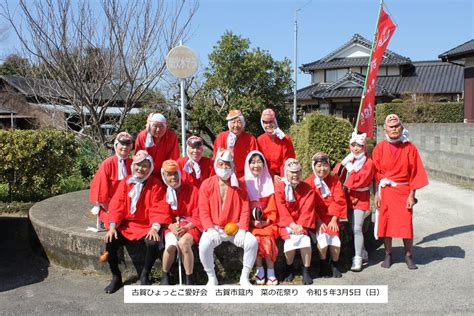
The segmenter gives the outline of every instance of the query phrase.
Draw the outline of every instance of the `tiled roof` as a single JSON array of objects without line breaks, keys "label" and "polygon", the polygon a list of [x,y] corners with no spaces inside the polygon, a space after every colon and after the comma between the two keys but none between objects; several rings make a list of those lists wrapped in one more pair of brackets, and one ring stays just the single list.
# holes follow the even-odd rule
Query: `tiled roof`
[{"label": "tiled roof", "polygon": [[[60,98],[64,97],[65,92],[64,92],[67,88],[65,84],[61,84],[57,81],[51,80],[27,78],[19,76],[13,75],[0,75],[0,80],[3,80],[13,87],[26,96],[31,96],[47,98]],[[95,96],[97,100],[101,99],[105,100],[109,100],[113,98],[118,101],[122,100],[122,97],[118,94],[114,94],[113,88],[107,87],[102,91],[102,97],[99,95]]]},{"label": "tiled roof", "polygon": [[461,93],[464,89],[464,76],[463,67],[461,66],[449,63],[444,63],[440,61],[422,61],[414,63],[416,74],[415,76],[403,77],[397,89],[397,93],[427,93],[431,94],[454,93]]},{"label": "tiled roof", "polygon": [[[340,68],[364,66],[367,66],[368,62],[368,57],[344,58],[336,59],[335,57],[344,50],[354,44],[358,44],[363,46],[370,50],[371,48],[371,42],[359,34],[355,34],[348,42],[324,57],[314,62],[301,65],[300,70],[307,71],[318,69]],[[411,63],[410,59],[395,53],[387,49],[384,54],[384,58],[381,65],[397,65]]]},{"label": "tiled roof", "polygon": [[465,57],[474,57],[474,39],[472,39],[458,46],[439,55],[438,58],[440,58],[444,61],[449,61],[461,59]]},{"label": "tiled roof", "polygon": [[[463,67],[458,65],[436,61],[421,61],[412,63],[415,67],[415,72],[410,76],[383,76],[377,78],[377,85],[376,96],[389,95],[395,96],[405,93],[421,93],[434,94],[461,93],[464,88],[464,82]],[[310,96],[312,99],[324,98],[345,98],[360,97],[362,94],[364,80],[364,76],[355,72],[350,72],[335,83],[327,84],[315,84],[298,90],[297,96],[299,100],[308,100]],[[350,82],[354,83],[357,86],[343,86]],[[300,95],[305,97],[300,99]]]}]

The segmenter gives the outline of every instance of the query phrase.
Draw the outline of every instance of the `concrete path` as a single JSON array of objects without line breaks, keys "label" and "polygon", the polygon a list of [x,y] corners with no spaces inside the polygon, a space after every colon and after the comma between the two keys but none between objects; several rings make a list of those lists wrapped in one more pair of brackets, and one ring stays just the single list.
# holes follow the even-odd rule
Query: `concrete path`
[{"label": "concrete path", "polygon": [[[22,254],[22,250],[7,245],[2,241],[0,249],[0,293],[0,314],[161,314],[292,314],[299,315],[328,313],[335,314],[474,314],[474,278],[473,274],[474,256],[474,192],[432,180],[429,186],[417,193],[419,203],[415,209],[415,258],[419,266],[419,270],[409,271],[403,261],[403,248],[400,240],[394,241],[394,256],[396,263],[388,270],[380,268],[380,263],[383,257],[383,249],[380,248],[370,254],[369,266],[361,273],[347,273],[340,279],[315,279],[315,285],[388,285],[389,297],[389,304],[306,304],[278,305],[238,304],[234,305],[214,304],[183,304],[179,306],[168,304],[123,304],[123,289],[113,295],[107,295],[102,291],[108,281],[106,277],[78,272],[54,266],[49,266],[34,256],[25,258]],[[20,265],[13,264],[16,260],[22,260]]]}]

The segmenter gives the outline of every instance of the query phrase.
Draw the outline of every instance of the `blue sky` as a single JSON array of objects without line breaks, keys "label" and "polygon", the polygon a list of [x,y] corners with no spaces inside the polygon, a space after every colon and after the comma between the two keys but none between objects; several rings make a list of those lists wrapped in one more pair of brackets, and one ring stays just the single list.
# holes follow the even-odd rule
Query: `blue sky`
[{"label": "blue sky", "polygon": [[[207,64],[207,56],[226,29],[251,40],[251,46],[257,46],[270,52],[274,58],[279,59],[286,57],[293,61],[294,42],[294,11],[300,7],[304,6],[298,14],[298,65],[314,61],[324,56],[345,43],[357,32],[372,41],[380,1],[374,0],[313,0],[304,7],[308,0],[201,0],[198,15],[193,20],[193,37],[185,44],[194,49],[198,54],[203,65]],[[462,43],[474,38],[474,1],[470,0],[388,0],[384,3],[398,26],[388,48],[413,60],[436,60],[438,55]],[[310,84],[310,75],[298,74],[298,88]]]},{"label": "blue sky", "polygon": [[[195,50],[201,60],[201,67],[207,66],[207,56],[225,31],[229,30],[250,40],[252,47],[259,47],[269,51],[275,59],[289,58],[293,62],[294,20],[295,10],[304,6],[298,14],[298,65],[311,62],[324,56],[348,41],[356,32],[371,40],[374,32],[379,4],[379,0],[312,0],[308,5],[306,0],[201,0],[197,14],[193,19],[191,37],[185,44]],[[413,60],[432,60],[445,51],[474,38],[474,0],[386,0],[386,7],[398,26],[387,48]],[[14,35],[10,32],[9,37],[0,48],[0,58],[11,52],[19,50]],[[311,81],[309,75],[299,73],[298,78],[298,88],[305,86]],[[11,4],[17,1],[8,0]]]}]

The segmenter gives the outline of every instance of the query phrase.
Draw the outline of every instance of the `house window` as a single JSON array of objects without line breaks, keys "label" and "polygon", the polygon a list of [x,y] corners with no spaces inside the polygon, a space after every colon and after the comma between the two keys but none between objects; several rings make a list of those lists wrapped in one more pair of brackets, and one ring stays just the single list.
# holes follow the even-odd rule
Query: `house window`
[{"label": "house window", "polygon": [[349,69],[345,68],[343,69],[336,69],[326,70],[325,74],[326,78],[325,77],[325,82],[334,82],[340,79],[345,76]]},{"label": "house window", "polygon": [[320,104],[320,113],[324,115],[329,115],[330,113],[330,105],[326,103],[322,104]]}]

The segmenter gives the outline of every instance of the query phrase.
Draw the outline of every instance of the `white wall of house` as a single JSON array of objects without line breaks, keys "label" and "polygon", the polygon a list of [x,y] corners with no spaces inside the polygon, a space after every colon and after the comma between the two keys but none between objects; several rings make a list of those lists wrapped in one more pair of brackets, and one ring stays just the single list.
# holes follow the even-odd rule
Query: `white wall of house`
[{"label": "white wall of house", "polygon": [[471,58],[466,58],[465,61],[465,67],[474,67],[474,57],[469,57]]},{"label": "white wall of house", "polygon": [[352,46],[351,46],[339,53],[336,57],[339,58],[345,58],[366,57],[370,55],[370,49],[369,51],[366,47],[356,44]]}]

